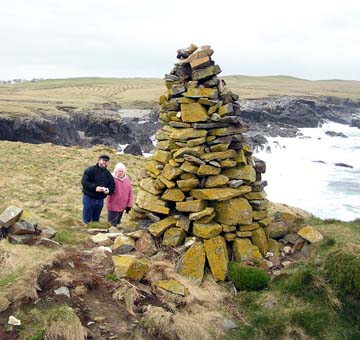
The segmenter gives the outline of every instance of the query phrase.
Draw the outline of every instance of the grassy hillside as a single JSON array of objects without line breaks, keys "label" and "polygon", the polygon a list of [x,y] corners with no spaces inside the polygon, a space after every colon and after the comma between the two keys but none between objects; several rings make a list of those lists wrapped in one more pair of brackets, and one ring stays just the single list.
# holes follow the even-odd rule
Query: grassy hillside
[{"label": "grassy hillside", "polygon": [[[81,109],[92,109],[100,106],[104,103],[114,102],[125,108],[151,108],[155,106],[160,95],[165,92],[165,87],[162,79],[152,78],[73,78],[69,79],[56,79],[16,84],[0,84],[0,114],[33,116],[40,112],[44,114],[61,114],[62,111],[56,107],[61,106],[71,106]],[[263,77],[241,76],[222,77],[230,88],[242,98],[258,98],[277,95],[315,96],[329,96],[343,98],[358,99],[360,95],[360,82],[356,81],[329,80],[323,81],[311,81],[292,77],[282,76]]]}]

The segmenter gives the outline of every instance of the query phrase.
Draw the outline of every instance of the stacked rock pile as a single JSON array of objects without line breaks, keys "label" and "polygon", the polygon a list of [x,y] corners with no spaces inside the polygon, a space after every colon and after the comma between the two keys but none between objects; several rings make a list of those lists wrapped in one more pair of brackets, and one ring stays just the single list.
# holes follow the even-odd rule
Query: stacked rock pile
[{"label": "stacked rock pile", "polygon": [[267,228],[270,222],[267,216],[268,201],[264,189],[267,183],[261,180],[261,174],[265,172],[265,163],[253,157],[252,152],[243,135],[248,129],[241,123],[238,96],[227,88],[225,82],[217,77],[221,70],[212,59],[213,50],[208,46],[198,47],[192,44],[189,48],[178,50],[178,61],[170,73],[165,76],[166,94],[160,97],[160,112],[159,119],[163,126],[156,134],[157,144],[152,156],[146,163],[144,177],[140,180],[135,209],[136,218],[151,221],[149,232],[165,246],[177,247],[185,243],[187,249],[177,265],[178,272],[200,283],[204,273],[206,259],[216,280],[225,280],[229,258],[240,260],[257,257],[261,258],[265,256],[269,248]]},{"label": "stacked rock pile", "polygon": [[7,238],[10,243],[15,244],[40,245],[51,247],[58,247],[61,245],[52,239],[56,234],[55,230],[51,228],[45,228],[41,230],[36,222],[28,220],[22,218],[23,213],[23,209],[19,208],[15,206],[8,206],[0,215],[0,238]]}]

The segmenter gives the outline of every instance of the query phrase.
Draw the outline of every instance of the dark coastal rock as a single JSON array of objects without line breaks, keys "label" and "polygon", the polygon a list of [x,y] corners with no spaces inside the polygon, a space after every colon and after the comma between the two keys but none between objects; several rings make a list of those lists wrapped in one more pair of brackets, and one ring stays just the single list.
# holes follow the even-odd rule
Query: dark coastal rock
[{"label": "dark coastal rock", "polygon": [[349,168],[353,168],[353,166],[351,165],[349,165],[345,163],[334,163],[335,166]]},{"label": "dark coastal rock", "polygon": [[352,120],[350,125],[353,127],[356,127],[360,129],[360,119],[354,119]]},{"label": "dark coastal rock", "polygon": [[143,155],[141,149],[140,145],[137,143],[133,143],[128,145],[127,145],[124,150],[124,153],[135,155]]},{"label": "dark coastal rock", "polygon": [[76,128],[72,125],[69,117],[55,116],[53,117],[44,118],[14,117],[0,117],[0,140],[18,141],[28,143],[38,144],[43,143],[51,143],[64,146],[77,145],[80,143],[80,138]]},{"label": "dark coastal rock", "polygon": [[336,137],[347,138],[349,137],[344,134],[340,132],[328,131],[326,131],[325,134],[331,137]]}]

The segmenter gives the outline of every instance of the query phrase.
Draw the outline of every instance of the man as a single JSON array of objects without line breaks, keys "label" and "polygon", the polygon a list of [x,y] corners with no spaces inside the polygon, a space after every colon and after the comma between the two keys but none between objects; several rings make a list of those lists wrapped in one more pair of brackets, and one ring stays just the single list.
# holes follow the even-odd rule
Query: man
[{"label": "man", "polygon": [[83,222],[87,224],[91,222],[95,222],[99,221],[101,212],[104,204],[104,198],[108,195],[114,193],[115,187],[114,178],[107,168],[110,158],[108,155],[104,154],[99,157],[98,162],[94,165],[89,167],[85,170],[81,180],[83,196]]}]

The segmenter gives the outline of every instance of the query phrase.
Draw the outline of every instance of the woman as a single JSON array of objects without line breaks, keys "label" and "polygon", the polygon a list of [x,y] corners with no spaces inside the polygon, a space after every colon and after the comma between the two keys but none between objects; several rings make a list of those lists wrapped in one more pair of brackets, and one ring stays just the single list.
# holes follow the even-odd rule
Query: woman
[{"label": "woman", "polygon": [[107,197],[106,203],[108,214],[108,220],[112,226],[116,227],[121,221],[122,216],[124,211],[129,212],[132,207],[133,193],[131,183],[129,178],[126,174],[126,166],[122,163],[117,163],[113,172],[113,175],[115,183],[115,190],[112,194]]}]

